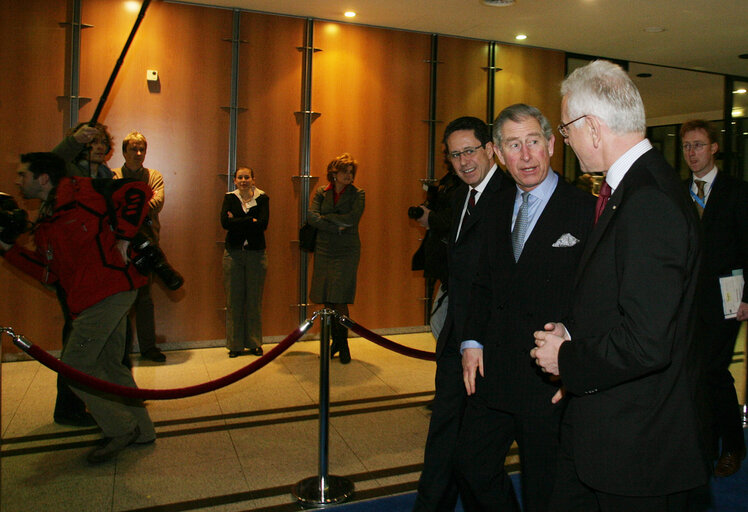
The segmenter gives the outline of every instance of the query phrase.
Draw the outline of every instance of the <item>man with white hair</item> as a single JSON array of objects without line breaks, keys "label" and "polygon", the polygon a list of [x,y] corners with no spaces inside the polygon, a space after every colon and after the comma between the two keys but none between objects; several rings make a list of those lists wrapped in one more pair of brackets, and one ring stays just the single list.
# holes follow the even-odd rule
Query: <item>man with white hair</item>
[{"label": "man with white hair", "polygon": [[697,214],[676,173],[646,139],[644,106],[636,86],[619,66],[606,61],[596,61],[574,71],[562,84],[562,123],[558,130],[577,155],[584,172],[605,173],[596,211],[596,222],[581,258],[574,287],[574,302],[568,324],[550,323],[535,334],[536,346],[530,354],[544,371],[560,377],[569,400],[561,431],[561,450],[550,510],[560,511],[687,511],[691,490],[706,483],[709,471],[694,396],[697,381],[692,347],[693,309],[700,248]]}]

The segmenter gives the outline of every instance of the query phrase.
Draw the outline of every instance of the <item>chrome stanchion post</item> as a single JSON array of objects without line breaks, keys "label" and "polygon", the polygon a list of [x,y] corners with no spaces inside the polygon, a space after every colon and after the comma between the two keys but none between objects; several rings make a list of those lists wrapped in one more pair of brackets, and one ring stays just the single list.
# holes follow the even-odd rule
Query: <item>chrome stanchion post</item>
[{"label": "chrome stanchion post", "polygon": [[354,489],[353,482],[346,478],[328,474],[329,430],[329,378],[330,356],[329,342],[331,329],[331,322],[336,321],[334,317],[334,310],[324,309],[318,312],[321,319],[320,346],[319,410],[319,448],[318,475],[304,479],[293,486],[292,493],[302,506],[318,508],[327,505],[343,502],[352,496]]}]

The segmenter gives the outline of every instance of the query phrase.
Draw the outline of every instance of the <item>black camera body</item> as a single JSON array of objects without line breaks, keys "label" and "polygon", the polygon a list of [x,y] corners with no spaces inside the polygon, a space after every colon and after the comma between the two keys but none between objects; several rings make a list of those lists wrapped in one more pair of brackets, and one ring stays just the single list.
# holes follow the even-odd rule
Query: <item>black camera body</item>
[{"label": "black camera body", "polygon": [[412,206],[408,208],[407,213],[408,217],[415,220],[420,218],[424,213],[423,207],[419,206]]},{"label": "black camera body", "polygon": [[9,244],[13,244],[20,235],[27,231],[29,227],[28,216],[27,212],[19,207],[14,198],[8,194],[0,192],[0,227],[3,231],[0,231],[0,241]]},{"label": "black camera body", "polygon": [[412,206],[408,208],[408,217],[415,220],[420,218],[424,213],[423,206],[429,209],[434,209],[433,205],[439,203],[439,187],[432,185],[428,185],[426,192],[426,199],[421,206]]},{"label": "black camera body", "polygon": [[146,275],[153,273],[160,278],[167,288],[171,290],[177,290],[183,285],[184,279],[179,272],[174,269],[167,261],[163,251],[152,240],[142,233],[138,233],[132,240],[131,245],[134,252],[132,259],[133,264],[141,274]]}]

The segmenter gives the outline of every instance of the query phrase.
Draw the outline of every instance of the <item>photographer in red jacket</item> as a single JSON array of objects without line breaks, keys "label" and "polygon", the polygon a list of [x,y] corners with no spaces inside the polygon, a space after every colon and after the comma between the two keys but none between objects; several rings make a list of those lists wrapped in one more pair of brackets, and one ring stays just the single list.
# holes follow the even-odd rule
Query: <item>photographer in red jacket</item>
[{"label": "photographer in red jacket", "polygon": [[[14,233],[10,233],[8,227],[0,228],[0,246],[7,261],[48,286],[57,282],[64,291],[65,300],[74,319],[69,340],[60,358],[63,362],[83,372],[113,383],[132,387],[136,385],[130,372],[122,363],[125,339],[125,318],[136,296],[136,290],[147,282],[147,278],[138,272],[128,259],[129,241],[137,232],[144,218],[152,192],[145,183],[117,180],[65,177],[65,162],[53,153],[29,153],[22,156],[17,181],[24,198],[37,198],[42,201],[39,216],[33,228],[36,251],[14,245]],[[83,400],[108,441],[88,454],[88,462],[97,463],[110,459],[131,443],[149,443],[155,440],[155,429],[142,401],[119,399],[73,384],[73,390]]]}]

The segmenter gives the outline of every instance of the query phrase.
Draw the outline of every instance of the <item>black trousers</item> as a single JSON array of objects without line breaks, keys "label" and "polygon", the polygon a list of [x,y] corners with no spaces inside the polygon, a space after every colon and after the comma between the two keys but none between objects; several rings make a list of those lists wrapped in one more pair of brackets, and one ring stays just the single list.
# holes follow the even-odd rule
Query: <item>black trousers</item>
[{"label": "black trousers", "polygon": [[543,512],[548,510],[548,505],[555,478],[559,440],[560,419],[563,412],[563,403],[548,409],[547,414],[535,414],[511,412],[488,407],[478,395],[468,399],[457,447],[457,463],[460,491],[466,512],[503,510],[519,512],[519,508],[511,481],[505,469],[505,460],[513,441],[517,442],[520,454],[523,510],[527,512]]},{"label": "black trousers", "polygon": [[457,347],[447,346],[437,362],[435,385],[436,391],[432,407],[432,413],[424,456],[424,465],[419,482],[417,498],[413,510],[419,512],[454,511],[458,496],[457,483],[455,473],[454,454],[465,404],[466,394],[462,378],[461,358]]}]

